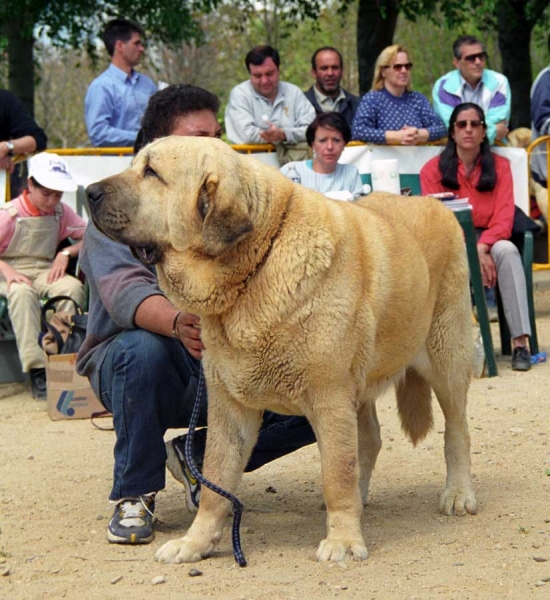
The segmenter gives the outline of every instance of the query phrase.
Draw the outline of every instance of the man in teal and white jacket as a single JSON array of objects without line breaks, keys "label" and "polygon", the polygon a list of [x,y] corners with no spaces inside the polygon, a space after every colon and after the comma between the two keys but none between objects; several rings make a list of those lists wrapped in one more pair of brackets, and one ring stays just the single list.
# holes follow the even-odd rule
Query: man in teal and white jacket
[{"label": "man in teal and white jacket", "polygon": [[451,113],[458,104],[465,102],[472,102],[479,105],[484,110],[487,126],[487,135],[490,143],[494,144],[495,140],[503,140],[507,135],[510,116],[511,98],[511,93],[508,79],[502,74],[485,68],[488,57],[487,53],[479,40],[472,36],[461,36],[453,43],[453,64],[457,69],[446,74],[436,81],[432,92],[435,111],[448,126]]}]

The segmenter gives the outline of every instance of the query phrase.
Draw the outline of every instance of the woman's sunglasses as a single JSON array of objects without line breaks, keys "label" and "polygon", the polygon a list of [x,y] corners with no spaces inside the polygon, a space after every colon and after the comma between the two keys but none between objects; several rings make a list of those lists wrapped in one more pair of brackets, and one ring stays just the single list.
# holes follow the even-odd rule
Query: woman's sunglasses
[{"label": "woman's sunglasses", "polygon": [[454,123],[454,127],[458,128],[459,129],[464,129],[469,125],[474,129],[476,129],[480,127],[485,126],[484,122],[480,120],[459,120]]},{"label": "woman's sunglasses", "polygon": [[400,71],[404,69],[407,71],[411,70],[413,66],[413,63],[407,63],[403,64],[386,65],[384,68],[388,69],[391,68],[396,71]]}]

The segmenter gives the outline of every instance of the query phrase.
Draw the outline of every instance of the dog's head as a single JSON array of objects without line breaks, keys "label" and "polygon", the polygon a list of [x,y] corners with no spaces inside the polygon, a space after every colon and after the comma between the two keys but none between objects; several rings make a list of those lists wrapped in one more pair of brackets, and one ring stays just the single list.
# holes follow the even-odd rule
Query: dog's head
[{"label": "dog's head", "polygon": [[93,221],[100,230],[113,239],[130,246],[139,258],[147,264],[160,263],[168,251],[180,252],[190,250],[201,255],[219,256],[251,234],[265,194],[256,194],[260,179],[254,177],[252,171],[264,166],[239,155],[226,144],[216,139],[172,136],[147,145],[135,158],[130,168],[118,175],[107,178],[87,188],[88,201]]},{"label": "dog's head", "polygon": [[509,132],[507,136],[508,142],[511,147],[520,148],[527,148],[531,141],[531,130],[525,127],[521,127],[513,130]]}]

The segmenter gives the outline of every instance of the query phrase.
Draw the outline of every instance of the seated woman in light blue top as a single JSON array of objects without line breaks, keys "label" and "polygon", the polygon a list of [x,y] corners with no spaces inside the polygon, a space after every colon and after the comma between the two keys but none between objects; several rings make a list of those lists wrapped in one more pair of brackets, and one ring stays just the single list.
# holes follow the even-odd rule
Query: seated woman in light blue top
[{"label": "seated woman in light blue top", "polygon": [[383,49],[376,62],[372,90],[363,96],[354,118],[352,126],[352,139],[377,144],[414,145],[443,138],[447,135],[446,127],[441,118],[437,115],[426,97],[418,92],[412,91],[411,78],[412,63],[407,49],[399,45],[393,45]]},{"label": "seated woman in light blue top", "polygon": [[288,163],[281,168],[281,172],[290,179],[307,187],[338,199],[349,200],[362,194],[363,190],[360,174],[354,165],[337,163],[346,145],[351,140],[351,132],[348,124],[342,115],[336,112],[321,113],[308,127],[306,131],[306,141],[313,151],[313,160]]}]

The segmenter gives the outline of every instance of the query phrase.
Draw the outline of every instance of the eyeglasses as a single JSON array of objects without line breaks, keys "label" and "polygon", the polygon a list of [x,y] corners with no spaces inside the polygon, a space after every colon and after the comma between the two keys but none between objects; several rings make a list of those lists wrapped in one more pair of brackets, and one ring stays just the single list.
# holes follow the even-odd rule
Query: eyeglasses
[{"label": "eyeglasses", "polygon": [[485,123],[482,121],[478,119],[474,120],[462,120],[456,121],[453,126],[459,129],[464,129],[469,125],[474,129],[476,129],[482,126],[484,127]]},{"label": "eyeglasses", "polygon": [[483,62],[487,60],[488,56],[487,52],[484,51],[482,52],[462,57],[463,59],[464,60],[468,62],[473,63],[478,59]]},{"label": "eyeglasses", "polygon": [[396,71],[400,71],[404,69],[407,71],[411,70],[413,66],[413,63],[407,63],[403,64],[397,64],[384,66],[385,70],[391,68]]}]

